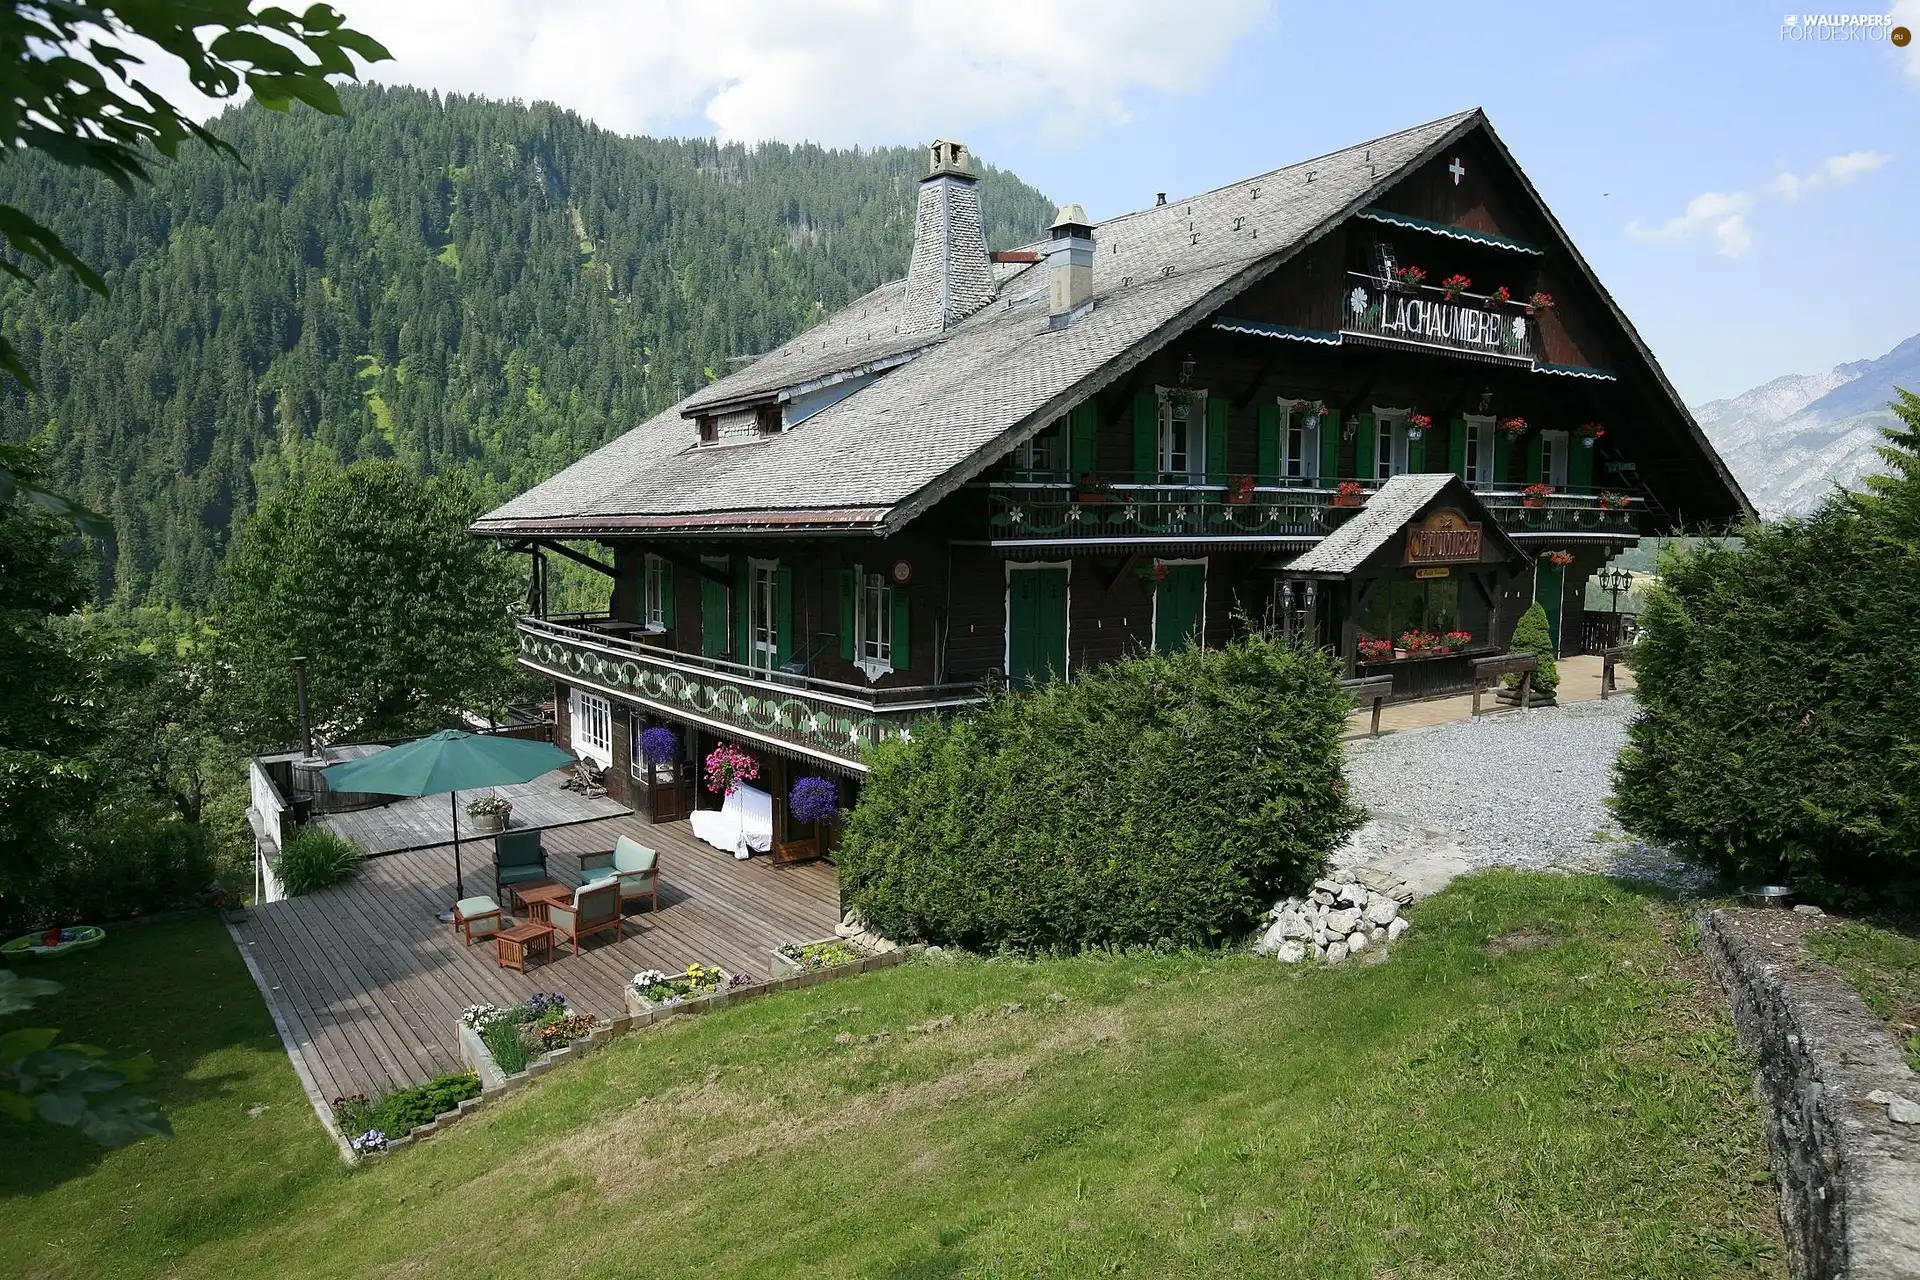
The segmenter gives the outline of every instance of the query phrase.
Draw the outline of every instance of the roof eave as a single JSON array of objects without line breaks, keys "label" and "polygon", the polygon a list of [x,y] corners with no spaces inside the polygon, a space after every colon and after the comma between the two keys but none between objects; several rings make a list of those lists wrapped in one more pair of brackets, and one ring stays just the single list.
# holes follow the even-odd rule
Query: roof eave
[{"label": "roof eave", "polygon": [[691,536],[720,537],[773,533],[788,534],[860,534],[878,531],[889,511],[886,507],[682,513],[670,515],[621,515],[480,519],[468,527],[475,536],[507,538],[546,537],[569,538],[598,538],[612,536]]}]

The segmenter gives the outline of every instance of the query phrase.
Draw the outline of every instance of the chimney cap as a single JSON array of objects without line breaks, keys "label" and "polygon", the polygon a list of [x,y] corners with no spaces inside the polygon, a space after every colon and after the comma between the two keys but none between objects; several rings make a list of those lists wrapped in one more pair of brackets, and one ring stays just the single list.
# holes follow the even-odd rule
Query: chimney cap
[{"label": "chimney cap", "polygon": [[935,139],[929,147],[929,169],[923,181],[943,176],[957,176],[971,179],[975,177],[971,155],[964,143],[956,140]]},{"label": "chimney cap", "polygon": [[1050,228],[1054,239],[1059,239],[1074,235],[1091,235],[1093,225],[1084,208],[1077,202],[1071,202],[1060,207]]}]

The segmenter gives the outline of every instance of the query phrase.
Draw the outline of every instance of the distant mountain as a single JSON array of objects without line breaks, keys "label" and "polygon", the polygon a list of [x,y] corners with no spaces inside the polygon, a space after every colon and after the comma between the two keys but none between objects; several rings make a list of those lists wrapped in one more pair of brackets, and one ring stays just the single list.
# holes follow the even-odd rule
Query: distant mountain
[{"label": "distant mountain", "polygon": [[1884,442],[1880,428],[1893,420],[1888,407],[1898,387],[1920,392],[1920,335],[1914,335],[1878,359],[1847,363],[1821,374],[1782,376],[1733,398],[1693,406],[1693,413],[1763,516],[1808,514],[1837,486],[1853,489],[1881,467],[1874,447]]}]

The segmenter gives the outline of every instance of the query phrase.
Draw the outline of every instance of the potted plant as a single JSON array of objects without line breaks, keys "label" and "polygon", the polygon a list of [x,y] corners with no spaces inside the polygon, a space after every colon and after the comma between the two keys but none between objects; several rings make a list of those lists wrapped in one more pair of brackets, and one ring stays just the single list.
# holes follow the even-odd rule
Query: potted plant
[{"label": "potted plant", "polygon": [[1551,294],[1546,292],[1537,291],[1530,296],[1527,304],[1526,313],[1530,315],[1553,309],[1555,304]]},{"label": "potted plant", "polygon": [[709,793],[730,796],[742,782],[756,780],[758,776],[758,763],[741,748],[729,743],[721,743],[707,758],[705,764],[705,782]]},{"label": "potted plant", "polygon": [[1426,273],[1423,269],[1415,265],[1407,265],[1396,268],[1394,272],[1394,280],[1406,289],[1417,289],[1425,279]]},{"label": "potted plant", "polygon": [[1582,424],[1575,429],[1575,433],[1580,440],[1583,446],[1590,449],[1594,447],[1597,440],[1605,436],[1605,428],[1597,422],[1588,422]]},{"label": "potted plant", "polygon": [[1345,508],[1355,508],[1363,506],[1365,502],[1365,489],[1358,480],[1345,480],[1340,482],[1336,490],[1334,506]]},{"label": "potted plant", "polygon": [[1416,628],[1401,634],[1396,643],[1396,656],[1416,656],[1426,650],[1429,636]]},{"label": "potted plant", "polygon": [[1515,437],[1525,433],[1528,429],[1528,423],[1524,418],[1515,416],[1504,419],[1498,423],[1499,429]]},{"label": "potted plant", "polygon": [[1408,440],[1419,440],[1432,425],[1432,417],[1416,411],[1409,414],[1406,421]]},{"label": "potted plant", "polygon": [[1449,653],[1458,652],[1473,643],[1473,635],[1469,632],[1455,629],[1445,633],[1443,640],[1446,649]]},{"label": "potted plant", "polygon": [[1102,503],[1111,501],[1113,496],[1111,485],[1093,473],[1085,473],[1079,479],[1076,491],[1076,501],[1080,503]]},{"label": "potted plant", "polygon": [[1546,558],[1549,563],[1557,567],[1564,568],[1571,565],[1575,558],[1571,551],[1556,549],[1547,553]]},{"label": "potted plant", "polygon": [[512,808],[510,801],[495,793],[487,793],[469,802],[466,806],[466,814],[472,822],[475,834],[496,834],[506,830],[510,820]]},{"label": "potted plant", "polygon": [[1522,489],[1522,498],[1523,506],[1529,508],[1544,508],[1547,504],[1547,498],[1555,491],[1554,486],[1544,483],[1534,483],[1526,486]]},{"label": "potted plant", "polygon": [[1445,301],[1452,302],[1462,293],[1471,287],[1471,279],[1457,272],[1441,280],[1440,286]]},{"label": "potted plant", "polygon": [[1257,479],[1250,475],[1238,475],[1230,478],[1225,498],[1226,505],[1240,506],[1249,505],[1253,501]]},{"label": "potted plant", "polygon": [[1483,306],[1490,310],[1495,310],[1510,300],[1512,295],[1507,286],[1501,285],[1483,297]]},{"label": "potted plant", "polygon": [[1358,642],[1359,655],[1363,662],[1377,662],[1389,660],[1394,656],[1394,645],[1390,640],[1370,638],[1361,638]]},{"label": "potted plant", "polygon": [[1630,495],[1624,494],[1616,494],[1609,491],[1602,491],[1598,496],[1598,504],[1602,510],[1625,510],[1629,507],[1632,500]]},{"label": "potted plant", "polygon": [[1302,407],[1303,425],[1310,430],[1317,429],[1328,410],[1324,401],[1316,399],[1305,403]]}]

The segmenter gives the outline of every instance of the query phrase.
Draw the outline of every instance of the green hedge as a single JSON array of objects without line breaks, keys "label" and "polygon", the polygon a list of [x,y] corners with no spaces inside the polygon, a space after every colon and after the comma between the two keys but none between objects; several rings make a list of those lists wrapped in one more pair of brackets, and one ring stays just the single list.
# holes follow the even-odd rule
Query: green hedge
[{"label": "green hedge", "polygon": [[0,894],[0,932],[6,935],[49,927],[114,921],[193,906],[217,874],[217,844],[205,826],[180,820],[160,804],[132,801],[106,805],[88,815],[84,828],[55,839],[36,874],[10,894]]},{"label": "green hedge", "polygon": [[1142,656],[1024,694],[1003,696],[964,716],[916,727],[912,740],[883,744],[870,754],[871,771],[837,857],[846,896],[872,926],[891,938],[1029,951],[1116,945],[1215,945],[1243,936],[1282,892],[1302,888],[1363,816],[1348,799],[1338,739],[1350,710],[1332,665],[1323,655],[1256,636],[1221,650]]},{"label": "green hedge", "polygon": [[[1646,634],[1633,653],[1639,709],[1616,769],[1616,806],[1628,829],[1714,865],[1738,879],[1790,882],[1834,905],[1920,903],[1920,623],[1919,481],[1884,484],[1882,499],[1836,499],[1811,519],[1746,530],[1744,549],[1710,545],[1667,557],[1641,619]],[[1916,457],[1920,403],[1907,396],[1901,414],[1912,424],[1895,456]]]}]

